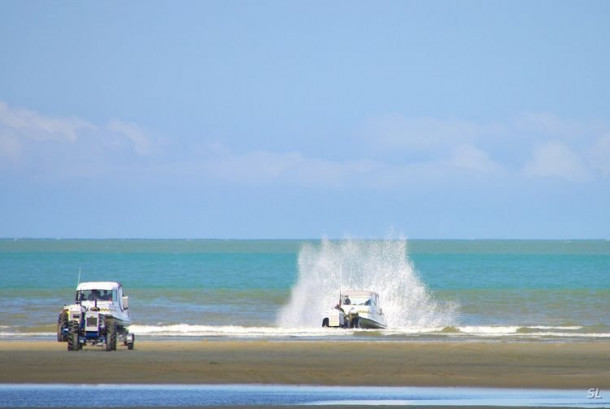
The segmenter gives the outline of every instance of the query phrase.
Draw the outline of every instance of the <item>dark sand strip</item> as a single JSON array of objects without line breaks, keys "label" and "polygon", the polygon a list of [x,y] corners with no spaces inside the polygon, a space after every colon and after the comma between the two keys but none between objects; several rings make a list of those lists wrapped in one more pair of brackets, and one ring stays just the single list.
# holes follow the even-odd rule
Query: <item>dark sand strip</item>
[{"label": "dark sand strip", "polygon": [[407,386],[459,386],[594,389],[610,390],[610,342],[554,343],[518,342],[508,343],[480,342],[354,342],[345,343],[322,341],[158,341],[138,342],[134,351],[119,347],[118,352],[106,352],[98,348],[88,348],[79,352],[67,352],[65,343],[2,341],[0,345],[0,383],[130,383],[211,384],[238,383],[334,385]]}]

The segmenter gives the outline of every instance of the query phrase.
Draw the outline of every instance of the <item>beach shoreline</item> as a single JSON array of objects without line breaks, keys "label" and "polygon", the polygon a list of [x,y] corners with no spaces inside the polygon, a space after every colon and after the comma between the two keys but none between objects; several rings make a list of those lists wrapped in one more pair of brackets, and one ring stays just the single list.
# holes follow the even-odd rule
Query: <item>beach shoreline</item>
[{"label": "beach shoreline", "polygon": [[145,340],[137,342],[133,352],[121,347],[115,352],[107,352],[95,347],[88,347],[78,352],[67,352],[65,343],[49,341],[0,341],[0,383],[133,384],[265,384],[371,386],[438,386],[565,389],[610,389],[610,342],[577,342],[573,343],[449,341],[445,342],[383,342],[367,341],[347,343],[333,341],[271,340]]}]

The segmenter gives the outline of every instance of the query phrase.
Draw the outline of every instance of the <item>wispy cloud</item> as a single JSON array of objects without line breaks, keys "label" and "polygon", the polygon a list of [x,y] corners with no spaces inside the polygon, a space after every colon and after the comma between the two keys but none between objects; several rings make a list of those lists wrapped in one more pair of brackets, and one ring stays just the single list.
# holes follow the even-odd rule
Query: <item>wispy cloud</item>
[{"label": "wispy cloud", "polygon": [[495,173],[501,171],[502,167],[490,157],[488,153],[477,147],[472,145],[462,145],[457,147],[449,164],[455,167],[474,171],[487,174],[490,173]]},{"label": "wispy cloud", "polygon": [[136,154],[140,156],[147,156],[156,152],[156,148],[155,144],[142,128],[136,124],[121,121],[116,119],[109,122],[107,126],[108,130],[118,135],[122,138],[125,138],[130,141]]},{"label": "wispy cloud", "polygon": [[47,150],[49,144],[62,145],[74,144],[78,139],[79,132],[95,129],[93,125],[86,121],[75,117],[62,118],[46,116],[32,110],[9,107],[6,103],[0,101],[0,157],[1,161],[0,168],[5,168],[13,166],[22,166],[24,161],[28,161],[33,149],[42,146]]},{"label": "wispy cloud", "polygon": [[526,175],[533,177],[557,177],[572,181],[583,181],[590,180],[592,176],[581,157],[565,144],[560,142],[549,142],[535,148],[531,162],[526,165],[524,169]]},{"label": "wispy cloud", "polygon": [[364,134],[372,150],[380,152],[394,151],[399,150],[405,154],[420,155],[435,155],[450,152],[457,146],[471,144],[484,135],[492,135],[498,132],[497,126],[481,124],[471,121],[452,119],[446,120],[435,118],[411,118],[398,114],[391,114],[368,119],[364,127]]},{"label": "wispy cloud", "polygon": [[196,179],[201,181],[215,183],[225,183],[251,186],[276,184],[289,186],[330,187],[338,187],[352,184],[357,175],[367,174],[378,166],[375,162],[366,160],[332,161],[316,158],[307,157],[297,152],[279,153],[266,151],[254,151],[243,153],[235,153],[228,147],[214,144],[211,149],[201,153],[199,158],[192,158],[188,160],[178,160],[174,158],[163,166],[162,172],[175,175],[184,178]]},{"label": "wispy cloud", "polygon": [[447,179],[467,181],[470,177],[556,178],[577,182],[610,177],[610,128],[604,123],[584,123],[544,114],[527,115],[500,123],[482,123],[455,119],[415,118],[393,115],[367,120],[362,134],[349,140],[356,148],[340,160],[329,158],[322,146],[317,154],[305,154],[297,150],[279,151],[256,149],[244,152],[220,142],[209,141],[204,137],[196,142],[187,141],[177,136],[166,138],[164,143],[138,124],[115,119],[100,125],[75,117],[52,117],[30,110],[11,107],[0,101],[0,168],[5,171],[37,173],[46,177],[77,178],[108,174],[139,174],[151,183],[161,178],[195,182],[246,185],[282,185],[337,188],[355,186],[370,188],[400,187],[415,183],[441,183]]},{"label": "wispy cloud", "polygon": [[523,168],[523,172],[529,177],[556,178],[577,182],[582,182],[607,178],[610,174],[610,129],[608,124],[597,121],[586,122],[560,118],[549,114],[538,114],[523,116],[515,129],[530,138],[531,148],[523,153],[531,155]]},{"label": "wispy cloud", "polygon": [[72,117],[62,118],[52,117],[46,116],[31,110],[15,108],[11,108],[5,103],[0,100],[0,131],[3,136],[12,136],[15,138],[22,138],[42,141],[73,142],[77,140],[79,132],[86,129],[96,129],[93,125],[88,122],[81,119]]},{"label": "wispy cloud", "polygon": [[151,155],[157,151],[157,142],[150,138],[144,130],[135,124],[114,120],[105,125],[96,125],[78,117],[58,117],[48,116],[32,110],[11,107],[0,101],[0,157],[2,161],[1,169],[11,168],[23,171],[35,171],[48,177],[55,175],[66,177],[82,176],[93,173],[104,173],[115,166],[120,162],[124,163],[131,159]]},{"label": "wispy cloud", "polygon": [[610,129],[608,124],[597,121],[587,122],[560,118],[550,114],[541,113],[524,115],[504,122],[484,123],[451,119],[445,120],[429,118],[409,118],[398,115],[382,116],[368,121],[365,127],[365,141],[379,157],[391,157],[394,163],[427,166],[431,174],[438,172],[452,173],[452,169],[458,168],[492,176],[501,172],[516,177],[543,178],[552,177],[581,182],[597,178],[607,178],[610,174]]}]

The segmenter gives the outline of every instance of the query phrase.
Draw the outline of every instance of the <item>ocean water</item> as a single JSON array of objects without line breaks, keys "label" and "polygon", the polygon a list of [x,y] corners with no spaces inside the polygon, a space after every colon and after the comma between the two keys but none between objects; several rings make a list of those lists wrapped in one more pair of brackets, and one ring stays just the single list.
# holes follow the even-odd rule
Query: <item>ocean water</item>
[{"label": "ocean water", "polygon": [[[129,298],[133,324],[131,330],[139,339],[171,338],[220,339],[241,338],[359,340],[467,340],[474,339],[572,341],[610,339],[610,241],[434,240],[389,239],[385,240],[29,240],[0,239],[0,339],[54,339],[57,316],[62,306],[72,302],[77,281],[121,281]],[[336,303],[340,290],[364,288],[378,291],[388,322],[387,330],[350,330],[321,328],[322,314]]]}]

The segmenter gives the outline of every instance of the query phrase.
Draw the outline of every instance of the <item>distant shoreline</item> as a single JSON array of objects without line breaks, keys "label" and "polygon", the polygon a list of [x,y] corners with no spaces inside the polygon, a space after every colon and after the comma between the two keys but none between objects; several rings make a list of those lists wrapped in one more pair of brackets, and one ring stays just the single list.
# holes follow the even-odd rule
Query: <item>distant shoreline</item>
[{"label": "distant shoreline", "polygon": [[459,386],[569,389],[610,388],[610,367],[608,363],[609,342],[549,343],[525,342],[506,343],[500,342],[360,342],[348,343],[320,341],[168,341],[138,341],[134,352],[121,348],[116,352],[105,352],[98,348],[89,348],[79,352],[66,352],[66,344],[49,341],[0,341],[0,383],[65,383],[88,384],[122,383],[151,384],[285,384],[371,386]]}]

